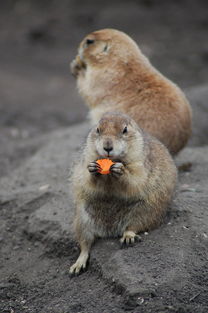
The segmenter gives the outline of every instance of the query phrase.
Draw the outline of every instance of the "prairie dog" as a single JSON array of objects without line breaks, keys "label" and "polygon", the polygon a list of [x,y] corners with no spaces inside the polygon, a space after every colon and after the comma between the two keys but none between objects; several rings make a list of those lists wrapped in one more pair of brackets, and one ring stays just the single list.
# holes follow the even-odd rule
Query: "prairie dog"
[{"label": "prairie dog", "polygon": [[[75,222],[74,222],[76,237],[82,251],[75,264],[70,267],[70,274],[74,273],[78,274],[80,270],[85,269],[91,246],[97,237],[116,237],[121,236],[121,243],[126,244],[133,243],[137,237],[136,234],[152,229],[160,224],[172,197],[177,179],[177,171],[173,161],[167,149],[156,139],[142,131],[136,123],[129,116],[115,112],[104,114],[97,126],[94,127],[89,134],[85,148],[81,159],[75,167],[72,178],[73,192],[75,199],[76,211]],[[101,158],[109,158],[116,163],[111,166],[111,172],[107,175],[102,175],[98,173],[98,165],[95,161]]]},{"label": "prairie dog", "polygon": [[96,124],[104,113],[110,111],[119,111],[130,115],[138,124],[143,129],[161,141],[169,150],[171,154],[175,154],[183,148],[189,139],[191,132],[191,110],[187,99],[179,87],[166,78],[150,64],[149,60],[144,56],[135,42],[127,35],[120,31],[112,29],[103,29],[92,33],[86,36],[80,44],[77,57],[71,64],[71,69],[72,73],[77,79],[78,90],[90,109],[89,114],[93,125]]}]

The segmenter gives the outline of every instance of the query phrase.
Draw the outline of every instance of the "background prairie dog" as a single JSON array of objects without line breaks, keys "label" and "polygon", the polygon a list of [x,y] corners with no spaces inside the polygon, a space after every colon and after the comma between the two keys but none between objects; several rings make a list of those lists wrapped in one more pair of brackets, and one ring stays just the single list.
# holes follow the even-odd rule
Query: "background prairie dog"
[{"label": "background prairie dog", "polygon": [[[79,273],[81,269],[85,269],[89,254],[90,248],[96,237],[114,237],[121,236],[121,242],[126,244],[135,242],[136,234],[153,228],[159,225],[170,201],[172,197],[176,182],[177,172],[173,161],[168,151],[158,140],[143,132],[134,121],[129,116],[118,113],[106,113],[89,134],[82,158],[75,168],[72,180],[76,206],[75,229],[77,239],[80,245],[81,251],[80,255],[75,264],[71,266],[70,273]],[[101,158],[111,158],[115,163],[111,168],[111,173],[107,175],[102,175],[98,173],[98,166],[95,161]]]},{"label": "background prairie dog", "polygon": [[189,104],[182,91],[173,83],[156,70],[142,53],[136,43],[128,36],[124,33],[113,29],[104,29],[92,33],[86,36],[79,46],[77,58],[71,63],[71,70],[73,74],[77,79],[78,90],[90,108],[90,116],[93,124],[97,123],[103,114],[108,111],[119,111],[130,115],[139,125],[143,129],[160,140],[169,150],[173,155],[181,150],[187,142],[191,133],[191,112]]}]

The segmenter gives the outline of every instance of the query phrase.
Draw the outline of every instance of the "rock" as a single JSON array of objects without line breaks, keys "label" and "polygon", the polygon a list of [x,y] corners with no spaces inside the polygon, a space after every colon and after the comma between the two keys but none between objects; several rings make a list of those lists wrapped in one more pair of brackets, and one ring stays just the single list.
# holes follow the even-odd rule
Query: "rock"
[{"label": "rock", "polygon": [[[173,296],[177,293],[181,296],[184,290],[190,289],[189,296],[190,300],[194,295],[195,291],[202,292],[204,287],[201,281],[207,275],[208,241],[207,237],[208,233],[207,191],[208,181],[208,147],[191,147],[186,149],[175,159],[181,170],[176,195],[167,218],[162,226],[147,235],[142,235],[143,241],[127,249],[120,249],[118,239],[97,240],[92,250],[90,269],[101,272],[102,278],[115,285],[115,290],[124,292],[127,306],[136,306],[153,297],[159,297],[161,293],[166,294],[168,299],[173,303]],[[73,164],[73,160],[81,147],[89,127],[87,123],[85,123],[54,132],[48,136],[48,143],[21,167],[12,173],[9,177],[0,180],[0,197],[1,203],[8,203],[12,200],[18,206],[28,211],[29,217],[26,232],[37,240],[47,239],[53,246],[59,241],[64,248],[64,240],[71,242],[71,248],[75,245],[73,238],[72,225],[74,208],[67,181],[68,169]],[[188,162],[188,167],[182,166]],[[206,279],[203,284],[208,284]]]},{"label": "rock", "polygon": [[207,103],[208,95],[208,85],[204,85],[202,86],[194,87],[187,90],[186,94],[191,104],[192,109],[193,113],[193,133],[191,138],[189,142],[189,146],[199,146],[208,144],[208,101]]}]

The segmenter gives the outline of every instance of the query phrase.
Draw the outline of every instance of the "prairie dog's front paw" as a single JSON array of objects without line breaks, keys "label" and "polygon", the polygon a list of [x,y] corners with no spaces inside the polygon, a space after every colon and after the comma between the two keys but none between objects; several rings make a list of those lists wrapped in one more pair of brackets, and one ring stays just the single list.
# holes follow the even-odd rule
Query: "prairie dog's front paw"
[{"label": "prairie dog's front paw", "polygon": [[78,73],[80,69],[80,68],[75,59],[70,63],[70,69],[73,76],[77,77]]},{"label": "prairie dog's front paw", "polygon": [[114,177],[118,177],[124,174],[124,165],[122,163],[118,162],[117,162],[111,166],[111,172]]},{"label": "prairie dog's front paw", "polygon": [[97,162],[93,161],[95,162],[90,162],[89,166],[88,164],[88,169],[91,174],[94,175],[99,174],[100,167],[98,163],[97,165]]},{"label": "prairie dog's front paw", "polygon": [[80,71],[80,70],[84,68],[84,65],[82,61],[81,61],[79,56],[78,56],[71,62],[70,66],[71,72],[75,77],[77,77]]}]

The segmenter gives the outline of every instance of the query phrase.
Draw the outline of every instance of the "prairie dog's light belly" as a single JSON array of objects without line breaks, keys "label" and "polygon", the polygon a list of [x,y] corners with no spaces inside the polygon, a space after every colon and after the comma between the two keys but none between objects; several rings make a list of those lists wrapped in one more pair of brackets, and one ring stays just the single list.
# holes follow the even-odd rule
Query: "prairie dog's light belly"
[{"label": "prairie dog's light belly", "polygon": [[139,201],[122,201],[122,199],[116,201],[116,199],[99,199],[101,200],[97,199],[91,203],[90,202],[86,208],[86,212],[88,215],[90,220],[92,220],[92,226],[97,237],[117,237],[122,235],[128,225],[129,221],[132,217],[132,212],[136,208],[138,209],[139,205]]}]

